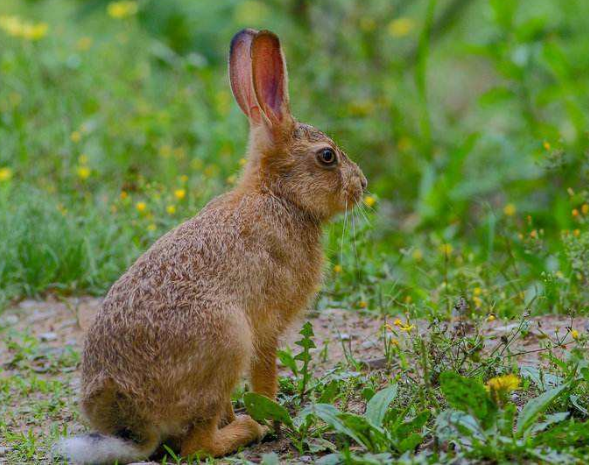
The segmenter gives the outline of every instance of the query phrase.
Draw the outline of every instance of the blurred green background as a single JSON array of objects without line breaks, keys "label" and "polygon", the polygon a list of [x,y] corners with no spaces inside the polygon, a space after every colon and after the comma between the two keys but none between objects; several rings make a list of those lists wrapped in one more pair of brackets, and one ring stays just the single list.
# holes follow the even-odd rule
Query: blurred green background
[{"label": "blurred green background", "polygon": [[589,197],[586,192],[589,147],[587,129],[589,101],[589,19],[585,0],[333,0],[239,1],[153,0],[112,2],[100,0],[2,0],[0,7],[0,307],[29,296],[101,293],[161,234],[199,210],[211,197],[232,187],[239,173],[247,137],[247,123],[230,94],[225,63],[231,36],[243,27],[268,28],[280,35],[287,56],[293,114],[328,132],[365,170],[371,191],[362,210],[328,227],[326,283],[316,305],[451,315],[455,299],[464,296],[473,315],[514,315],[525,311],[571,313],[584,312],[589,276]]}]

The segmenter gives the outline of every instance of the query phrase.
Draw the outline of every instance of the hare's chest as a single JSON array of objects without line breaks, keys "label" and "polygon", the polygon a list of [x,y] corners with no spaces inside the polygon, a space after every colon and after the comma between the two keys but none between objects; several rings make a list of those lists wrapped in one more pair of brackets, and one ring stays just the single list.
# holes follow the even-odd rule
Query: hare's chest
[{"label": "hare's chest", "polygon": [[264,249],[264,253],[260,255],[257,261],[256,272],[250,274],[249,279],[251,285],[250,289],[255,290],[248,298],[250,308],[258,316],[260,325],[264,320],[270,325],[281,329],[288,324],[305,309],[321,282],[323,255],[319,244],[300,248],[282,243],[268,243]]}]

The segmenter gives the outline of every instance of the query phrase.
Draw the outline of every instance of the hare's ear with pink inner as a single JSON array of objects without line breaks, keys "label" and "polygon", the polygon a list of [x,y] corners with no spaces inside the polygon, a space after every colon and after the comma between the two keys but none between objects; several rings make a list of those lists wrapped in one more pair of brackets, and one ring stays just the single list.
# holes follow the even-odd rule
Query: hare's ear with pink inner
[{"label": "hare's ear with pink inner", "polygon": [[251,47],[252,42],[258,31],[251,29],[244,29],[236,34],[233,38],[231,42],[229,62],[229,71],[231,87],[232,91],[237,102],[244,114],[249,118],[251,122],[260,123],[261,119],[260,111],[253,87],[252,80],[252,70]]},{"label": "hare's ear with pink inner", "polygon": [[251,47],[253,86],[256,98],[264,115],[274,129],[290,121],[291,117],[289,107],[288,82],[286,64],[279,39],[275,34],[269,31],[260,31],[253,39]]}]

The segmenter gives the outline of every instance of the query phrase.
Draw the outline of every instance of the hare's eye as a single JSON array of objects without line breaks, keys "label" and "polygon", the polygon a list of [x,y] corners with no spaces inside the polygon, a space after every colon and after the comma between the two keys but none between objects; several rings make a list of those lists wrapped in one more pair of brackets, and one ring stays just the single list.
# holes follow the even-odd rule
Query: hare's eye
[{"label": "hare's eye", "polygon": [[337,160],[335,153],[331,148],[323,148],[318,154],[318,158],[321,163],[325,165],[334,165]]}]

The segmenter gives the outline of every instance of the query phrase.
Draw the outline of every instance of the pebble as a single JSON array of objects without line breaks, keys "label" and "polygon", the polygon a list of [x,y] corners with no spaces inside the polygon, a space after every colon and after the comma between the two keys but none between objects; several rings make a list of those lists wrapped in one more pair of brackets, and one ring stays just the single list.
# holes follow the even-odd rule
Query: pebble
[{"label": "pebble", "polygon": [[8,451],[8,448],[6,447],[0,447],[0,457],[2,457],[6,455]]},{"label": "pebble", "polygon": [[57,334],[53,332],[46,332],[48,333],[44,333],[39,336],[42,342],[43,341],[48,342],[57,340]]},{"label": "pebble", "polygon": [[18,323],[18,317],[15,315],[7,315],[0,319],[0,326],[11,326],[17,323]]}]

